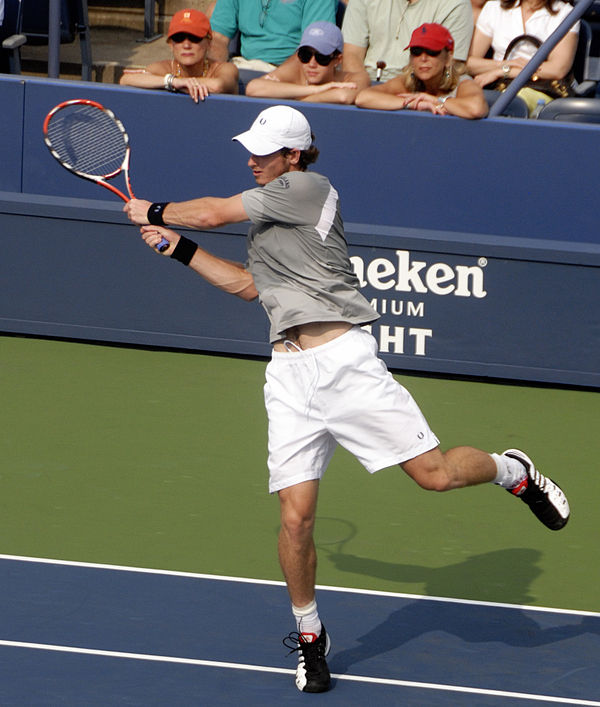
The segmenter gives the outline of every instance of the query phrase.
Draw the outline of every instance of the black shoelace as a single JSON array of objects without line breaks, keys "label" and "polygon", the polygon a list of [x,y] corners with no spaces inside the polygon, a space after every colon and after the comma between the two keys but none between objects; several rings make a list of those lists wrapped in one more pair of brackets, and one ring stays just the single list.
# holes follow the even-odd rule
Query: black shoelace
[{"label": "black shoelace", "polygon": [[282,640],[284,646],[289,649],[289,653],[286,655],[289,655],[300,650],[305,647],[310,646],[318,649],[317,641],[312,642],[308,642],[302,639],[302,634],[296,632],[292,632]]}]

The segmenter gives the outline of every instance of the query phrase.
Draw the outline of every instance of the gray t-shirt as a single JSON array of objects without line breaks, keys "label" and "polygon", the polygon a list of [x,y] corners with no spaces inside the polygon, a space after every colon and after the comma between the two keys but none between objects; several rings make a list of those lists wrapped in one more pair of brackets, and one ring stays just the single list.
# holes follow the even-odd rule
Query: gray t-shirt
[{"label": "gray t-shirt", "polygon": [[242,192],[242,203],[252,223],[248,236],[248,268],[252,275],[262,304],[271,322],[270,341],[274,342],[282,337],[287,328],[312,322],[341,321],[362,325],[375,320],[379,316],[359,291],[359,284],[349,260],[340,212],[338,194],[326,177],[312,172],[291,171],[264,186]]}]

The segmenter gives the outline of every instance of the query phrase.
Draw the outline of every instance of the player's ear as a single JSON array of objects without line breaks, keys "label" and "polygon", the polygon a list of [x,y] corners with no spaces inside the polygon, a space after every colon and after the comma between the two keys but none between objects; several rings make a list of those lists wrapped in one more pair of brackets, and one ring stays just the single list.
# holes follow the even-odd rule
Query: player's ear
[{"label": "player's ear", "polygon": [[297,165],[300,159],[301,152],[299,149],[295,148],[290,148],[287,154],[289,160],[291,165]]}]

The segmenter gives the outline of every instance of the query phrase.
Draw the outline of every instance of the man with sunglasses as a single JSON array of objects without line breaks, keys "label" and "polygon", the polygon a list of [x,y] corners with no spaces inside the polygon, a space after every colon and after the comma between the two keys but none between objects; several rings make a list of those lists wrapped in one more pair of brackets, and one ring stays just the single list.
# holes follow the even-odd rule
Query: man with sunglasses
[{"label": "man with sunglasses", "polygon": [[[247,162],[258,186],[227,198],[206,197],[178,203],[153,203],[133,198],[123,209],[132,221],[140,225],[145,243],[155,250],[164,237],[170,245],[161,255],[176,259],[215,286],[250,302],[258,297],[270,321],[271,359],[266,370],[265,401],[269,422],[269,491],[279,495],[281,518],[278,551],[297,627],[283,642],[299,655],[295,685],[304,692],[324,692],[332,687],[326,659],[331,640],[320,619],[315,596],[317,554],[313,537],[320,481],[338,444],[350,450],[370,473],[398,464],[423,489],[440,492],[492,481],[524,500],[541,522],[555,531],[567,525],[570,507],[560,488],[536,470],[532,461],[521,451],[512,449],[496,455],[465,446],[443,451],[411,394],[394,379],[378,356],[377,340],[360,325],[375,321],[379,316],[364,297],[349,258],[337,192],[326,177],[306,168],[319,157],[310,125],[303,114],[290,106],[276,105],[259,113],[250,129],[233,137],[251,154]],[[248,259],[245,265],[214,256],[189,239],[163,226],[165,222],[204,231],[249,220]]]},{"label": "man with sunglasses", "polygon": [[211,15],[211,25],[213,29],[213,40],[211,48],[211,56],[218,61],[228,61],[230,52],[230,42],[239,33],[239,56],[235,56],[231,59],[239,68],[266,72],[280,65],[295,52],[302,34],[308,25],[316,21],[335,22],[337,0],[217,0]]},{"label": "man with sunglasses", "polygon": [[328,103],[353,104],[358,92],[370,84],[369,76],[363,68],[357,73],[342,72],[343,36],[338,26],[329,22],[315,22],[308,26],[304,32],[296,53],[274,71],[250,81],[246,88],[246,95],[256,97],[266,97]]},{"label": "man with sunglasses", "polygon": [[[473,31],[473,14],[470,0],[351,0],[346,8],[342,29],[344,37],[344,69],[354,71],[364,65],[372,81],[379,78],[387,81],[400,73],[409,60],[408,45],[413,31],[424,23],[435,23],[445,26],[454,38],[454,59],[466,63]],[[377,62],[385,62],[385,67],[381,75],[377,76]]]}]

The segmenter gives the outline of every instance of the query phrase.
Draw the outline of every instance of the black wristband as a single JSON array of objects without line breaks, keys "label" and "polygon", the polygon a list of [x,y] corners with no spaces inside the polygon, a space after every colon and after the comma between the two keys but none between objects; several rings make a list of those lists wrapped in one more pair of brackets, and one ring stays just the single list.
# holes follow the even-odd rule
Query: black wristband
[{"label": "black wristband", "polygon": [[148,209],[147,214],[147,220],[151,225],[155,225],[164,226],[163,213],[166,206],[171,202],[160,202],[158,203],[152,203]]},{"label": "black wristband", "polygon": [[198,247],[193,241],[182,236],[181,237],[177,244],[170,257],[188,266]]}]

